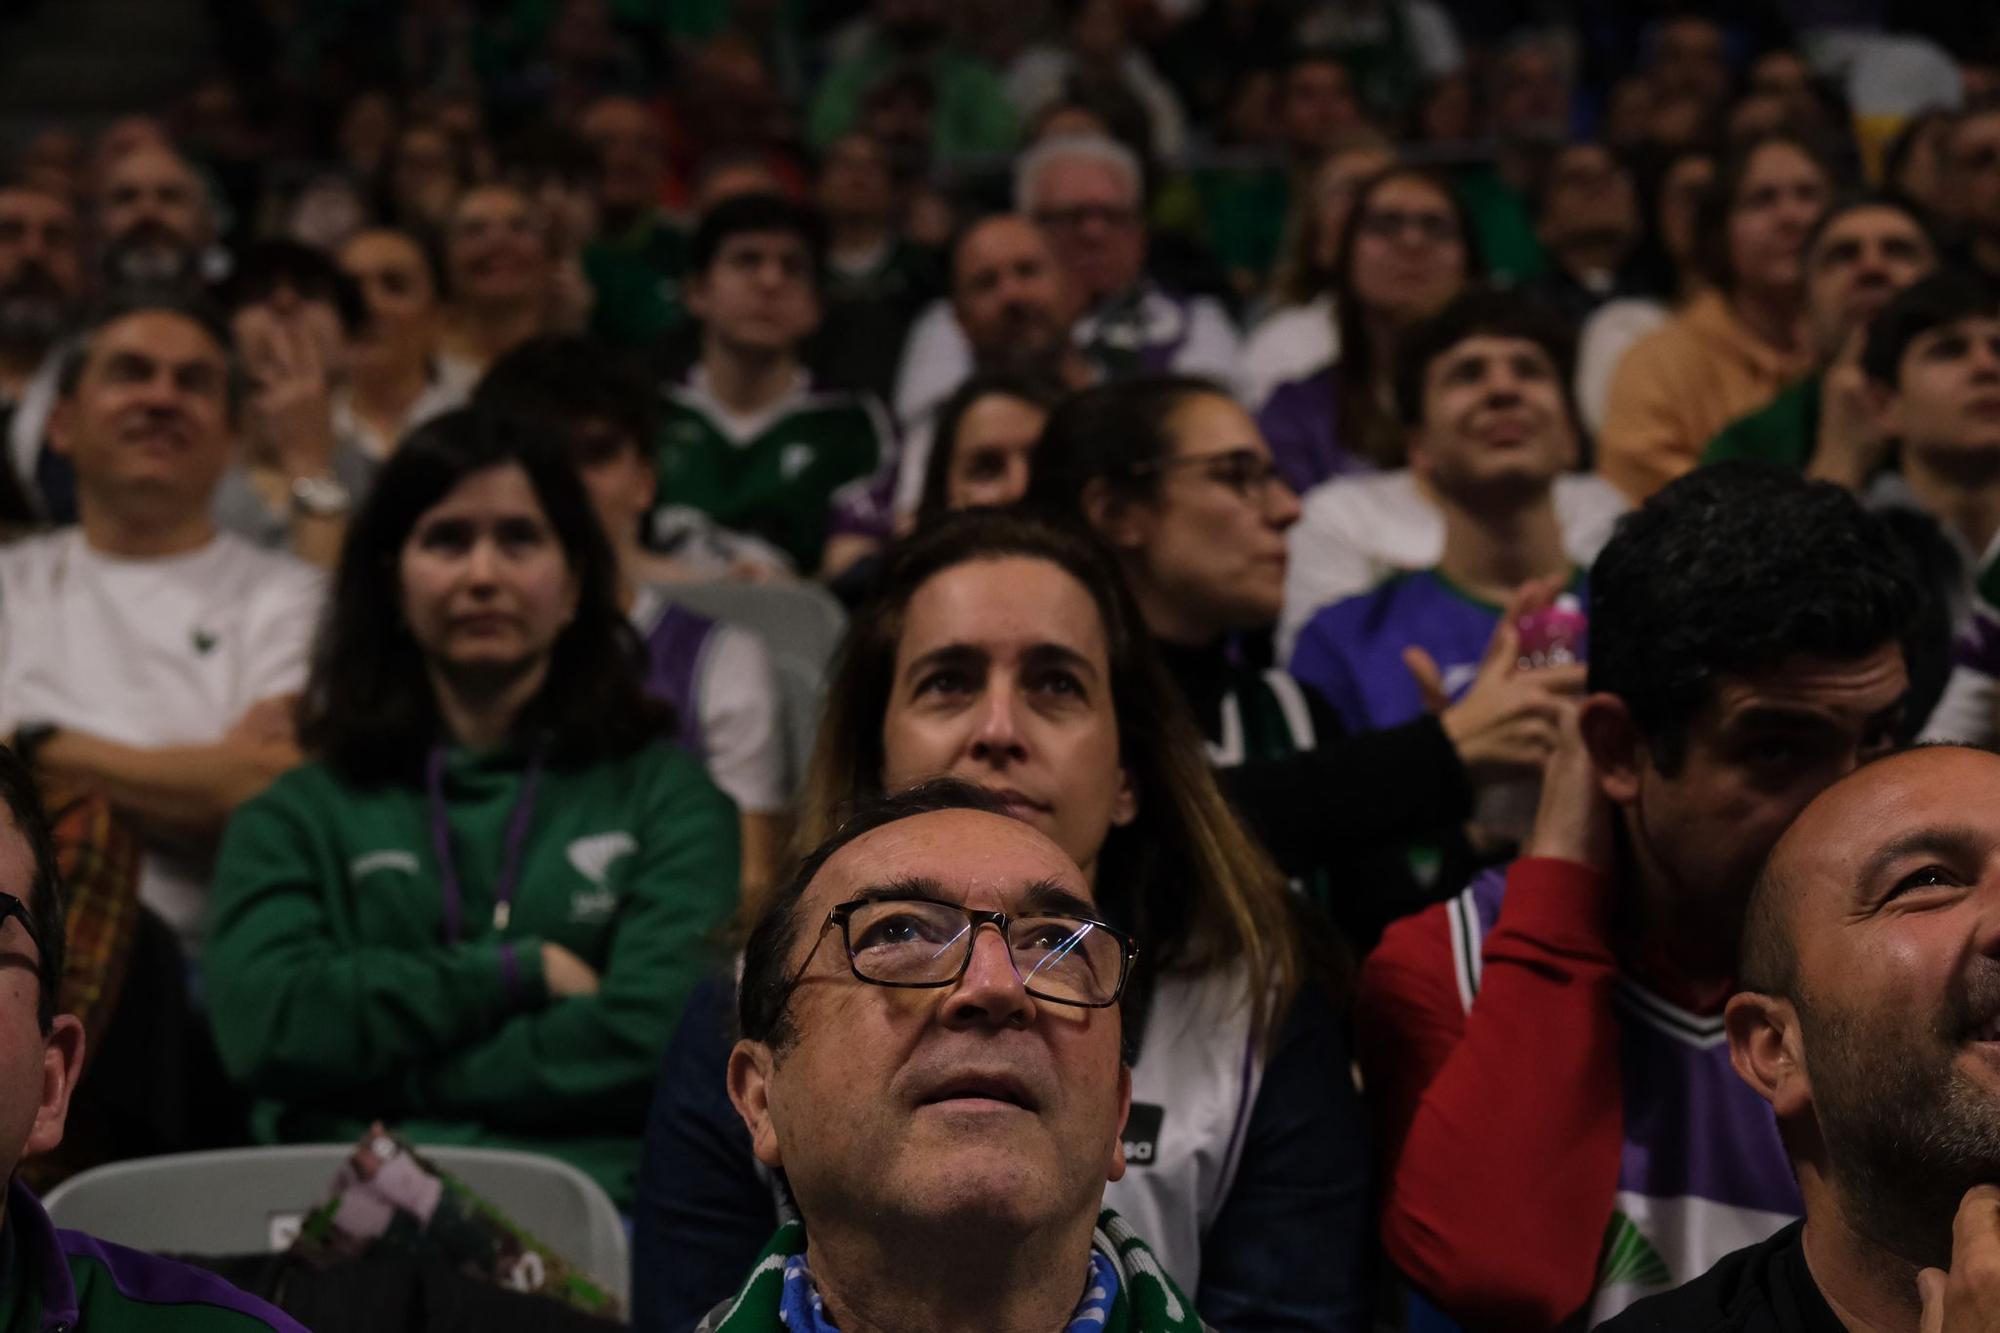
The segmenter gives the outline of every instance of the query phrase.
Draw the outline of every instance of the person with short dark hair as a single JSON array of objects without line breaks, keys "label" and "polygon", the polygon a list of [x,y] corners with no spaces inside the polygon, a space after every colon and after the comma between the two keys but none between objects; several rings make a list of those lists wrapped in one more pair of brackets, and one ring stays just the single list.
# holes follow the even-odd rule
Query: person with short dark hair
[{"label": "person with short dark hair", "polygon": [[582,249],[582,263],[596,296],[590,323],[594,333],[629,347],[681,327],[687,318],[679,289],[687,266],[688,234],[660,206],[667,170],[665,134],[659,113],[642,99],[619,92],[592,99],[577,116],[574,131],[597,159],[593,185],[599,226]]},{"label": "person with short dark hair", "polygon": [[892,454],[894,435],[878,402],[863,395],[817,389],[800,358],[800,345],[819,323],[825,233],[815,214],[774,195],[752,194],[724,200],[705,215],[693,236],[684,296],[701,327],[701,357],[684,384],[669,386],[655,454],[661,502],[695,507],[722,525],[759,536],[786,554],[800,575],[834,575],[887,536],[886,501],[871,484]]},{"label": "person with short dark hair", "polygon": [[1696,297],[1666,324],[1633,345],[1612,375],[1598,442],[1598,469],[1636,504],[1695,465],[1708,442],[1729,422],[1763,405],[1811,367],[1811,349],[1801,334],[1806,293],[1803,251],[1809,232],[1833,194],[1834,177],[1812,146],[1778,134],[1735,148],[1719,167],[1716,182],[1704,200],[1697,226],[1698,254],[1713,289]]},{"label": "person with short dark hair", "polygon": [[206,917],[214,839],[234,808],[298,761],[289,705],[305,678],[308,643],[323,597],[318,572],[287,555],[261,550],[215,526],[213,496],[231,461],[241,390],[225,330],[212,309],[171,296],[135,295],[101,310],[67,357],[50,426],[52,444],[75,465],[81,522],[0,550],[0,729],[42,777],[101,790],[145,837],[141,899],[179,933],[184,949],[198,954]]},{"label": "person with short dark hair", "polygon": [[[1513,295],[1481,291],[1467,294],[1406,336],[1397,378],[1399,410],[1409,425],[1411,472],[1436,500],[1443,517],[1444,545],[1436,566],[1393,575],[1374,589],[1323,607],[1301,629],[1289,659],[1289,671],[1335,708],[1350,733],[1402,725],[1463,697],[1483,677],[1499,676],[1531,700],[1513,721],[1528,754],[1552,750],[1562,697],[1582,687],[1583,642],[1574,634],[1559,658],[1520,666],[1533,649],[1521,641],[1520,619],[1564,597],[1573,608],[1586,583],[1567,550],[1553,491],[1555,480],[1577,461],[1578,434],[1566,388],[1569,353],[1568,331],[1556,316]],[[1484,794],[1473,817],[1485,835],[1504,843],[1522,836],[1532,808],[1533,781]]]},{"label": "person with short dark hair", "polygon": [[1954,121],[1942,145],[1949,216],[1965,235],[1967,252],[1973,264],[1990,277],[2000,277],[2000,107],[1987,106],[1971,110]]},{"label": "person with short dark hair", "polygon": [[1044,834],[1011,817],[1002,801],[966,784],[940,781],[865,808],[811,853],[759,923],[746,950],[738,1041],[728,1063],[728,1090],[763,1166],[783,1170],[797,1203],[797,1219],[781,1227],[736,1294],[700,1323],[701,1333],[747,1333],[792,1322],[786,1310],[851,1328],[1105,1328],[1137,1333],[1197,1333],[1206,1326],[1137,1233],[1103,1203],[1105,1184],[1128,1170],[1121,1137],[1132,1101],[1118,1005],[1136,953],[1129,936],[1106,922],[1085,874]]},{"label": "person with short dark hair", "polygon": [[675,600],[674,586],[721,573],[684,545],[676,555],[657,555],[642,544],[646,519],[655,506],[657,484],[648,446],[655,434],[656,398],[643,376],[600,340],[580,336],[532,340],[501,359],[473,396],[476,405],[499,416],[539,424],[561,441],[585,486],[612,550],[617,574],[616,599],[645,644],[647,691],[674,708],[676,740],[703,759],[711,778],[738,806],[745,899],[754,902],[779,874],[786,812],[795,785],[787,760],[781,702],[768,653],[756,633],[694,612]]},{"label": "person with short dark hair", "polygon": [[1816,368],[1761,408],[1729,424],[1704,448],[1703,463],[1739,459],[1799,468],[1814,479],[1831,480],[1859,493],[1888,458],[1892,441],[1882,430],[1862,360],[1869,322],[1901,290],[1930,272],[1938,262],[1938,247],[1924,218],[1909,204],[1890,196],[1862,194],[1834,203],[1820,218],[1804,245],[1805,314]]},{"label": "person with short dark hair", "polygon": [[223,1065],[257,1100],[252,1129],[262,1141],[353,1141],[376,1119],[394,1122],[412,1141],[504,1144],[552,1154],[591,1174],[616,1200],[629,1201],[650,1076],[718,929],[738,904],[737,821],[694,757],[665,742],[672,714],[643,695],[634,637],[616,603],[613,559],[574,467],[545,428],[464,409],[429,422],[392,455],[351,527],[302,708],[301,738],[313,760],[243,807],[225,833],[215,879],[215,933],[205,980]]},{"label": "person with short dark hair", "polygon": [[1651,1289],[1691,1277],[1748,1237],[1769,1234],[1800,1213],[1799,1194],[1766,1106],[1727,1071],[1722,1008],[1735,983],[1743,910],[1759,865],[1790,819],[1819,791],[1908,733],[1905,646],[1920,597],[1915,575],[1890,534],[1843,490],[1769,468],[1730,463],[1684,476],[1623,521],[1590,570],[1588,695],[1565,716],[1523,858],[1479,876],[1458,899],[1392,925],[1362,969],[1356,1048],[1386,1154],[1385,1250],[1424,1301],[1470,1327],[1596,1323]]},{"label": "person with short dark hair", "polygon": [[1992,1046],[2000,1002],[1993,910],[1993,867],[2000,850],[2000,756],[1963,746],[1926,746],[1880,759],[1832,785],[1804,808],[1773,847],[1748,905],[1738,989],[1725,1010],[1728,1053],[1736,1075],[1774,1112],[1803,1197],[1804,1219],[1725,1257],[1683,1287],[1645,1300],[1601,1328],[1618,1333],[1699,1328],[1719,1333],[1808,1333],[1852,1328],[1887,1333],[1991,1328],[2000,1293],[2000,1101],[1993,1093]]},{"label": "person with short dark hair", "polygon": [[1553,149],[1535,173],[1530,204],[1537,239],[1546,257],[1546,270],[1524,285],[1524,290],[1542,300],[1578,328],[1594,312],[1613,299],[1645,293],[1646,288],[1636,260],[1644,236],[1636,182],[1631,167],[1610,147],[1593,141],[1579,141]]},{"label": "person with short dark hair", "polygon": [[337,433],[353,440],[363,454],[379,464],[409,431],[444,412],[463,405],[475,379],[468,364],[440,355],[444,302],[442,260],[427,238],[411,231],[386,226],[359,230],[342,245],[334,259],[361,294],[363,316],[348,343],[343,382],[335,388],[332,404]]},{"label": "person with short dark hair", "polygon": [[0,442],[7,452],[0,459],[0,523],[21,525],[41,516],[56,522],[74,521],[74,479],[66,473],[50,476],[61,460],[48,452],[45,433],[59,361],[58,341],[76,315],[84,290],[80,220],[72,199],[17,181],[0,184]]},{"label": "person with short dark hair", "polygon": [[0,1214],[0,1265],[8,1275],[8,1298],[0,1307],[0,1328],[9,1333],[36,1333],[75,1328],[101,1333],[172,1327],[195,1333],[244,1333],[259,1329],[304,1333],[294,1320],[210,1273],[53,1226],[35,1195],[18,1177],[24,1159],[50,1152],[62,1142],[70,1101],[84,1062],[84,1031],[77,1018],[57,1008],[65,957],[65,905],[49,828],[32,773],[12,750],[0,747],[0,931],[11,980],[0,992],[0,1096],[5,1098],[0,1160],[8,1183]]}]

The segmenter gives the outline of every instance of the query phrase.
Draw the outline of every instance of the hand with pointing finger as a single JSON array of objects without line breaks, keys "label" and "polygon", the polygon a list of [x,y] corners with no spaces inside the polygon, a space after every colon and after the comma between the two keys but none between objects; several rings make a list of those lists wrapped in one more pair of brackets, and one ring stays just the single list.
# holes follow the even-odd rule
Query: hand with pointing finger
[{"label": "hand with pointing finger", "polygon": [[1928,1268],[1919,1272],[1917,1280],[1921,1304],[1920,1333],[1963,1333],[2000,1329],[2000,1186],[1979,1185],[1966,1192],[1954,1218],[1950,1271]]}]

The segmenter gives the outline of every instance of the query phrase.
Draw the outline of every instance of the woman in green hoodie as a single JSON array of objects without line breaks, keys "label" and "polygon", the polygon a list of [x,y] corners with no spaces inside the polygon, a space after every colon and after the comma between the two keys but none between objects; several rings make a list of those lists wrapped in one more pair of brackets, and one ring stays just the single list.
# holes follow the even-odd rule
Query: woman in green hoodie
[{"label": "woman in green hoodie", "polygon": [[670,716],[641,691],[637,645],[615,603],[612,560],[580,482],[557,444],[516,421],[461,410],[420,427],[389,460],[349,531],[302,710],[301,737],[314,759],[241,808],[226,833],[214,888],[214,929],[205,971],[215,1032],[227,1069],[258,1098],[254,1126],[262,1140],[347,1140],[384,1118],[417,1143],[472,1143],[533,1149],[573,1162],[628,1206],[652,1077],[685,998],[737,903],[737,818],[695,758],[669,743]]}]

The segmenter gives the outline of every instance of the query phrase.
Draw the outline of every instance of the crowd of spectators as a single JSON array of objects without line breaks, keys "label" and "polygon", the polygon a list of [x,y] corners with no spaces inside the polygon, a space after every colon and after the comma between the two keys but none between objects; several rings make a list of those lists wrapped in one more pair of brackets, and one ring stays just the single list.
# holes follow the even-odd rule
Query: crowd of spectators
[{"label": "crowd of spectators", "polygon": [[[950,1031],[1038,1029],[1050,1004],[1089,1016],[1063,1042],[1121,1048],[1115,1089],[1070,1071],[1120,1115],[1101,1197],[1114,1258],[1088,1270],[1169,1312],[1115,1327],[1216,1330],[1672,1327],[1829,1328],[1844,1263],[1907,1262],[1907,1290],[1849,1328],[1903,1328],[1982,1295],[1949,1225],[1966,1186],[2000,1186],[1986,974],[1951,982],[1984,1082],[1883,1074],[1883,1100],[1957,1098],[1953,1170],[1934,1170],[1922,1111],[1868,1113],[1841,1031],[1896,1042],[1825,941],[1831,830],[1847,807],[1995,788],[1971,749],[1870,762],[1918,740],[2000,743],[2000,25],[1979,6],[1470,4],[1470,0],[518,0],[233,0],[212,6],[217,67],[175,105],[21,134],[0,187],[0,772],[27,866],[11,917],[41,968],[43,1105],[0,1149],[37,1188],[112,1161],[196,1148],[353,1140],[384,1123],[413,1143],[518,1148],[579,1167],[630,1217],[635,1328],[733,1328],[775,1255],[786,1301],[856,1312],[855,1262],[784,1227],[852,1240],[890,1212],[858,1154],[950,1196],[864,1102],[904,1078],[883,1047],[921,1005]],[[959,974],[869,953],[876,907],[909,901],[881,930],[963,929]],[[909,988],[842,1049],[807,981]],[[977,910],[940,829],[975,863],[1038,865],[1039,890]],[[1031,973],[1022,919],[1046,899],[1082,933]],[[973,1095],[1049,1113],[1050,1087],[988,1083]],[[1967,833],[1951,843],[1970,894],[1995,892]],[[1836,1071],[1823,1107],[1800,1082],[1808,1046]],[[1986,908],[1954,966],[2000,953]],[[1815,1241],[1857,1199],[1884,1223]],[[1792,1291],[1758,1324],[1731,1290]],[[990,923],[1011,954],[1016,991],[979,941]],[[1936,1196],[1899,1200],[1885,1160]],[[887,847],[911,865],[854,880]],[[842,940],[852,975],[812,972]]]}]

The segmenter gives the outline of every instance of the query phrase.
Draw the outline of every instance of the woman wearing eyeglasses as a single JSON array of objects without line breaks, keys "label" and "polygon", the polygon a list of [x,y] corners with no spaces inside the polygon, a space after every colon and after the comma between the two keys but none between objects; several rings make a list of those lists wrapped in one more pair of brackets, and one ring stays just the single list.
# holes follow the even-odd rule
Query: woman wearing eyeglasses
[{"label": "woman wearing eyeglasses", "polygon": [[[1149,1243],[1210,1323],[1225,1330],[1366,1328],[1373,1227],[1367,1187],[1368,1153],[1332,992],[1334,965],[1276,870],[1245,834],[1218,792],[1198,739],[1109,560],[1086,536],[1010,513],[978,510],[949,515],[893,552],[877,598],[853,624],[828,693],[829,703],[802,803],[800,845],[817,845],[853,799],[949,775],[986,787],[1068,853],[1092,880],[1100,910],[1138,949],[1123,1002],[1134,1083],[1125,1175],[1105,1198]],[[635,1328],[685,1331],[721,1298],[768,1237],[783,1187],[758,1175],[746,1133],[724,1094],[733,987],[699,990],[660,1076],[635,1219]],[[829,930],[821,949],[851,939]]]},{"label": "woman wearing eyeglasses", "polygon": [[512,420],[461,409],[420,427],[390,456],[350,529],[303,706],[300,737],[314,759],[238,810],[221,846],[204,974],[217,1042],[228,1072],[258,1099],[252,1126],[265,1141],[350,1141],[380,1118],[418,1142],[517,1146],[571,1161],[628,1206],[651,1078],[690,987],[712,963],[711,940],[738,903],[737,818],[695,757],[669,744],[670,714],[642,693],[637,644],[616,602],[613,559],[574,468],[556,442]]},{"label": "woman wearing eyeglasses", "polygon": [[[1411,877],[1400,850],[1407,844],[1457,826],[1472,812],[1472,771],[1499,770],[1515,760],[1517,709],[1525,706],[1499,673],[1477,680],[1451,709],[1389,730],[1349,735],[1331,706],[1310,689],[1268,665],[1269,631],[1281,608],[1287,565],[1287,531],[1300,516],[1300,500],[1280,475],[1256,423],[1216,385],[1195,378],[1163,377],[1099,386],[1073,396],[1053,412],[1031,463],[1029,501],[1051,512],[1084,520],[1115,553],[1147,626],[1201,729],[1229,796],[1286,873],[1297,877],[1362,949],[1388,920],[1426,905],[1431,895]],[[1461,879],[1447,867],[1433,882],[1453,885]]]},{"label": "woman wearing eyeglasses", "polygon": [[1401,332],[1446,305],[1480,270],[1467,212],[1447,181],[1431,169],[1399,165],[1376,175],[1357,188],[1335,263],[1334,304],[1339,353],[1336,360],[1311,375],[1279,385],[1259,411],[1258,420],[1283,478],[1301,494],[1329,477],[1401,466],[1404,456],[1403,431],[1395,413],[1392,387],[1396,344]]}]

